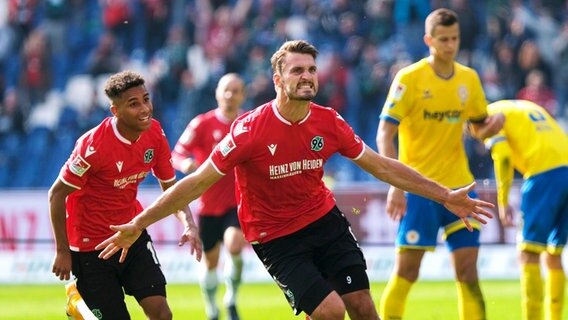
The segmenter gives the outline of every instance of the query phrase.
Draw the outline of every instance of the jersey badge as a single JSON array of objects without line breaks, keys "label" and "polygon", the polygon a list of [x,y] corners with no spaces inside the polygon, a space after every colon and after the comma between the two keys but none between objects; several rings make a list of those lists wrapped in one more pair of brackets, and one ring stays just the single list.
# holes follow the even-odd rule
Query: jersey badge
[{"label": "jersey badge", "polygon": [[394,91],[393,96],[393,100],[397,102],[402,98],[406,90],[406,86],[404,84],[400,83],[398,83]]},{"label": "jersey badge", "polygon": [[69,170],[74,174],[80,177],[92,166],[85,160],[80,156],[77,156],[70,164],[69,166]]},{"label": "jersey badge", "polygon": [[311,141],[310,143],[311,147],[311,150],[316,151],[320,151],[323,149],[324,145],[324,141],[323,137],[319,136],[315,136]]},{"label": "jersey badge", "polygon": [[272,156],[274,156],[277,146],[276,144],[271,144],[267,146]]},{"label": "jersey badge", "polygon": [[428,99],[432,99],[433,97],[431,91],[429,89],[425,89],[427,90],[424,90],[422,98],[424,100]]},{"label": "jersey badge", "polygon": [[119,172],[123,171],[122,170],[123,165],[123,161],[117,161],[116,164],[116,166]]},{"label": "jersey badge", "polygon": [[153,160],[154,156],[154,149],[147,149],[144,154],[144,163],[149,163]]},{"label": "jersey badge", "polygon": [[420,234],[415,230],[410,230],[406,233],[405,237],[408,244],[417,244],[420,239]]},{"label": "jersey badge", "polygon": [[231,134],[227,134],[223,140],[219,143],[219,149],[223,157],[227,156],[232,150],[236,148],[236,145],[233,140]]},{"label": "jersey badge", "polygon": [[96,151],[93,146],[88,146],[88,147],[85,151],[85,158],[86,158],[95,153]]},{"label": "jersey badge", "polygon": [[458,89],[458,95],[462,106],[465,105],[469,95],[468,89],[464,85],[460,85]]}]

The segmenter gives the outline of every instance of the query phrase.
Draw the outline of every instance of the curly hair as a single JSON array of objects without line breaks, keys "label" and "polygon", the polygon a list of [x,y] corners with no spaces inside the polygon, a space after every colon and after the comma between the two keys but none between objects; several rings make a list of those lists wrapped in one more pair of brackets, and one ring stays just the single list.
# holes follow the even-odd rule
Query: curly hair
[{"label": "curly hair", "polygon": [[114,74],[106,81],[104,89],[105,93],[109,99],[113,101],[121,96],[123,92],[131,88],[143,85],[145,84],[145,80],[141,75],[135,72],[131,71],[125,71]]}]

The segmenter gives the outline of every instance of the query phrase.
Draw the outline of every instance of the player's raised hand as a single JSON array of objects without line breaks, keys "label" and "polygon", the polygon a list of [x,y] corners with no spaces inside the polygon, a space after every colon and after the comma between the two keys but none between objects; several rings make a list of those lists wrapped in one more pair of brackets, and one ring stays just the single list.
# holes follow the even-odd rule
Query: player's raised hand
[{"label": "player's raised hand", "polygon": [[493,218],[493,214],[483,208],[494,208],[494,205],[488,202],[482,200],[469,198],[468,193],[475,188],[475,181],[473,183],[465,187],[451,191],[447,199],[443,204],[446,208],[460,218],[465,224],[469,231],[474,231],[467,217],[472,217],[484,225],[488,222],[482,217]]},{"label": "player's raised hand", "polygon": [[190,254],[195,255],[196,261],[201,261],[202,255],[202,244],[197,227],[194,224],[186,226],[178,244],[179,246],[183,246],[186,243],[188,243],[190,247]]},{"label": "player's raised hand", "polygon": [[122,249],[121,255],[119,261],[121,264],[125,260],[128,250],[137,239],[142,232],[137,226],[132,223],[127,224],[119,225],[112,225],[110,226],[111,230],[118,231],[112,236],[102,242],[95,247],[95,250],[102,250],[98,257],[104,259],[108,259],[118,251]]}]

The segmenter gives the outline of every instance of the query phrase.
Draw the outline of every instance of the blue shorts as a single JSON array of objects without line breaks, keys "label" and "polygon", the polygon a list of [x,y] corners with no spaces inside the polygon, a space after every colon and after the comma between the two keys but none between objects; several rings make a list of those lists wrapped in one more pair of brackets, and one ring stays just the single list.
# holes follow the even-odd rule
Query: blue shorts
[{"label": "blue shorts", "polygon": [[[439,229],[442,228],[444,233],[443,237],[450,252],[460,248],[469,247],[479,247],[480,229],[480,223],[476,220],[470,218],[470,223],[475,228],[473,232],[468,231],[462,220],[448,210],[442,205],[429,199],[410,193],[406,193],[407,205],[407,210],[405,215],[400,222],[396,242],[398,249],[419,249],[433,251],[437,244]],[[476,192],[470,192],[469,196],[473,198],[477,198]]]},{"label": "blue shorts", "polygon": [[568,167],[561,167],[534,176],[524,181],[521,190],[521,207],[523,223],[522,226],[522,238],[519,244],[520,249],[538,253],[546,251],[552,254],[561,254],[563,246],[567,243],[568,233]]}]

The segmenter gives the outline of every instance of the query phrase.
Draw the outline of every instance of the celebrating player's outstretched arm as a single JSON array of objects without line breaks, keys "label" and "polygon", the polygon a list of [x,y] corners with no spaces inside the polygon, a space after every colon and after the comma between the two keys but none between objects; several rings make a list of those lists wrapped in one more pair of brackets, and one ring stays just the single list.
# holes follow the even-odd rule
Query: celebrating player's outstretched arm
[{"label": "celebrating player's outstretched arm", "polygon": [[494,204],[477,199],[470,198],[468,194],[475,186],[475,182],[465,187],[454,190],[449,189],[421,175],[413,169],[394,159],[385,157],[378,154],[367,146],[363,156],[354,162],[376,177],[400,189],[429,198],[443,205],[449,210],[463,221],[469,231],[474,231],[468,218],[471,217],[484,224],[488,223],[483,217],[493,218],[493,214],[483,208],[493,208]]}]

